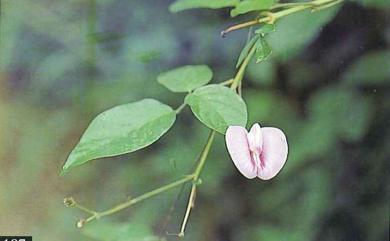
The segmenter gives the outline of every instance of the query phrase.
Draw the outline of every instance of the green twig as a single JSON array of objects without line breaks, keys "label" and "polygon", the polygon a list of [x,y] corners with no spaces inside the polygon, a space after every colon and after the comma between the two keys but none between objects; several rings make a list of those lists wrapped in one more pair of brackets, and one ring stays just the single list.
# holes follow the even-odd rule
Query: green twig
[{"label": "green twig", "polygon": [[233,78],[228,80],[227,80],[220,83],[218,84],[223,85],[228,85],[232,84],[234,79]]},{"label": "green twig", "polygon": [[184,109],[187,104],[185,102],[183,103],[175,110],[176,114],[178,114]]},{"label": "green twig", "polygon": [[256,50],[256,44],[254,44],[250,50],[248,54],[241,65],[231,85],[231,89],[237,89],[237,88],[242,80],[243,79],[246,68],[250,61],[250,60],[253,56]]},{"label": "green twig", "polygon": [[84,219],[79,221],[78,223],[78,227],[82,227],[84,224],[96,219],[113,214],[129,207],[137,203],[169,190],[182,184],[186,182],[190,181],[194,179],[194,175],[188,175],[181,179],[161,187],[153,190],[135,198],[129,200],[116,206],[105,211],[99,212],[92,211],[85,208],[81,209],[82,210],[92,214],[92,216],[91,216],[84,220]]},{"label": "green twig", "polygon": [[214,131],[211,131],[206,144],[200,156],[198,164],[195,170],[193,176],[194,174],[193,182],[190,194],[186,211],[182,224],[180,231],[178,235],[179,237],[183,237],[190,213],[192,208],[194,207],[196,194],[196,187],[198,184],[199,177],[204,165],[212,145],[215,135],[216,131],[212,130]]},{"label": "green twig", "polygon": [[315,1],[300,3],[287,3],[275,5],[268,10],[271,10],[281,8],[281,6],[288,8],[278,11],[274,12],[268,11],[270,12],[265,12],[266,17],[261,18],[242,23],[232,26],[221,32],[221,35],[224,36],[228,33],[236,30],[248,27],[262,23],[272,23],[281,18],[296,12],[312,8],[317,9],[322,9],[330,7],[343,1],[341,0],[313,0]]}]

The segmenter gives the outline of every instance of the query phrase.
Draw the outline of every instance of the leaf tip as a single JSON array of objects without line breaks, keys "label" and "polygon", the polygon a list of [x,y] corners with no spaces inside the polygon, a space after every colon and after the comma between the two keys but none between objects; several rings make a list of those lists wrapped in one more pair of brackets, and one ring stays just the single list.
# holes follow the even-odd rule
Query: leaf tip
[{"label": "leaf tip", "polygon": [[65,165],[60,172],[60,176],[63,176],[69,172],[69,168],[65,168]]}]

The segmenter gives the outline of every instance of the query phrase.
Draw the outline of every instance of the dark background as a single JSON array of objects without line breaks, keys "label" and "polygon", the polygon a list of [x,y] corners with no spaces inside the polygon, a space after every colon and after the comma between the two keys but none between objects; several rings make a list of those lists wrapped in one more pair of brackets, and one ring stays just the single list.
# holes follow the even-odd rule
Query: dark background
[{"label": "dark background", "polygon": [[[1,0],[0,29],[0,235],[32,235],[38,241],[65,240],[157,240],[147,236],[154,234],[173,241],[175,236],[166,236],[165,232],[178,232],[186,205],[189,186],[185,186],[180,196],[179,188],[135,206],[118,214],[87,225],[79,231],[74,223],[84,215],[81,211],[63,207],[62,198],[71,195],[79,202],[94,209],[101,210],[179,178],[189,173],[209,131],[195,119],[187,107],[180,115],[174,127],[161,139],[150,147],[132,154],[89,162],[60,178],[59,171],[67,156],[91,120],[99,113],[115,105],[152,97],[176,107],[182,103],[183,95],[171,93],[155,81],[160,72],[185,64],[208,64],[214,71],[214,84],[234,76],[236,60],[247,38],[247,30],[236,31],[221,39],[219,32],[229,26],[246,20],[250,16],[231,19],[228,10],[192,10],[173,14],[168,11],[170,1],[154,0],[135,1],[115,0],[26,1],[22,0]],[[272,57],[261,64],[250,63],[244,82],[243,95],[249,110],[249,125],[257,121],[263,126],[275,126],[285,130],[289,144],[289,158],[281,173],[270,181],[246,180],[235,168],[227,154],[222,136],[218,136],[204,170],[195,208],[191,215],[184,240],[257,240],[262,241],[343,240],[376,241],[389,239],[388,179],[390,151],[390,66],[390,36],[389,5],[387,0],[367,0],[359,2],[348,2],[324,11],[299,13],[285,18],[277,23],[276,30],[268,39],[273,48]],[[177,198],[177,206],[171,214],[169,210]]]}]

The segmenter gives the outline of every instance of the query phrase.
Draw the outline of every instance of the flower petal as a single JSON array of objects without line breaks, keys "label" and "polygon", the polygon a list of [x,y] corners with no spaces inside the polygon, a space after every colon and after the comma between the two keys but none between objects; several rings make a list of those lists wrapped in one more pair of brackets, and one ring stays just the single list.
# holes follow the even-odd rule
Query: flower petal
[{"label": "flower petal", "polygon": [[286,137],[284,133],[280,129],[271,127],[262,127],[263,141],[263,149],[260,157],[262,164],[265,166],[259,170],[258,177],[264,180],[268,180],[272,178],[277,175],[284,165],[287,159],[288,151],[288,147]]},{"label": "flower petal", "polygon": [[261,128],[259,124],[257,123],[255,123],[251,128],[248,134],[247,135],[249,146],[250,151],[258,153],[261,153],[262,149],[263,142],[262,137]]},{"label": "flower petal", "polygon": [[251,179],[256,177],[256,168],[254,163],[251,157],[247,137],[248,133],[246,129],[240,126],[231,126],[227,129],[225,138],[226,142],[227,148],[233,162],[237,168],[246,178]]}]

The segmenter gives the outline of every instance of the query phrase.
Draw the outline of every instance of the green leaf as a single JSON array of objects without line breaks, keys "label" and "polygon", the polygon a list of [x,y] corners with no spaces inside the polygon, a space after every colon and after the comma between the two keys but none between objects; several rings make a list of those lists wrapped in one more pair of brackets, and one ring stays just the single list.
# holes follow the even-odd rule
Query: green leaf
[{"label": "green leaf", "polygon": [[245,1],[241,1],[233,10],[232,8],[230,15],[233,17],[238,16],[236,15],[244,14],[248,12],[261,10],[268,9],[273,5],[274,1],[275,0],[243,0]]},{"label": "green leaf", "polygon": [[247,56],[249,54],[250,50],[259,38],[259,35],[255,35],[245,46],[242,50],[239,56],[236,66],[237,69],[242,63]]},{"label": "green leaf", "polygon": [[208,66],[204,65],[189,65],[180,67],[160,74],[157,78],[157,81],[173,92],[189,92],[208,83],[212,78],[212,70]]},{"label": "green leaf", "polygon": [[247,120],[247,110],[246,105],[242,98],[232,90],[224,86],[218,85],[207,85],[196,90],[185,98],[185,102],[190,106],[192,111],[200,121],[210,128],[224,134],[229,125],[233,125],[246,126]]},{"label": "green leaf", "polygon": [[256,63],[258,63],[265,60],[269,57],[272,52],[271,48],[270,47],[266,41],[264,37],[260,37],[257,41],[255,45],[256,49],[255,53]]},{"label": "green leaf", "polygon": [[343,80],[345,84],[362,85],[374,85],[388,83],[390,76],[390,51],[386,50],[387,51],[378,51],[370,53],[365,55],[350,66],[347,70],[343,76]]},{"label": "green leaf", "polygon": [[215,9],[227,7],[232,7],[237,5],[240,1],[238,0],[177,0],[172,4],[170,5],[169,10],[172,12],[177,12],[189,9],[200,8],[208,8]]},{"label": "green leaf", "polygon": [[175,120],[176,116],[175,112],[172,108],[153,99],[146,99],[132,103],[117,106],[98,115],[91,123],[83,135],[78,143],[69,156],[63,168],[63,173],[68,171],[71,168],[97,158],[108,157],[132,152],[147,146],[151,144],[157,140],[171,127]]}]

